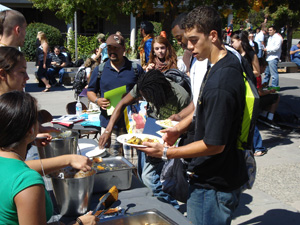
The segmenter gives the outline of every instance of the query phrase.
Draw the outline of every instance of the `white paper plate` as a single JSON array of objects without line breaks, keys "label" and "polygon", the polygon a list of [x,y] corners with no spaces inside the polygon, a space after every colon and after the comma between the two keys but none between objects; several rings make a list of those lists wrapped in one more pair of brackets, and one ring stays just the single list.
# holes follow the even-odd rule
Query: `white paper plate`
[{"label": "white paper plate", "polygon": [[159,143],[163,144],[164,143],[163,139],[157,136],[152,135],[148,134],[125,134],[121,135],[117,137],[117,141],[123,144],[133,147],[147,147],[143,145],[140,145],[130,144],[126,142],[134,136],[143,140],[145,138],[153,139],[157,139],[159,142]]},{"label": "white paper plate", "polygon": [[160,126],[164,128],[169,128],[173,127],[180,122],[177,121],[171,121],[172,125],[173,126],[168,126],[165,124],[164,123],[165,120],[156,120],[156,122],[155,123]]},{"label": "white paper plate", "polygon": [[91,158],[97,156],[98,156],[104,153],[106,149],[105,148],[103,149],[99,149],[98,145],[97,147],[90,151],[85,154],[87,157]]}]

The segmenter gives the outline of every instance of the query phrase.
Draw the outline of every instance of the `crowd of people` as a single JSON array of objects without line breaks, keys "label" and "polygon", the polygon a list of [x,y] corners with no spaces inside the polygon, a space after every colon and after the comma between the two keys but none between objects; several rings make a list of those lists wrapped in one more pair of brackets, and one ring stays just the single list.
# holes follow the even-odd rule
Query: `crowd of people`
[{"label": "crowd of people", "polygon": [[[144,142],[146,148],[138,148],[138,176],[145,185],[150,188],[154,196],[178,209],[179,205],[175,198],[163,191],[160,176],[166,160],[176,158],[183,158],[187,164],[189,185],[187,201],[187,218],[194,224],[230,224],[235,210],[238,205],[243,185],[249,180],[243,151],[237,150],[237,142],[242,124],[242,118],[245,102],[245,86],[242,74],[241,60],[245,60],[253,74],[252,82],[256,84],[260,99],[260,120],[273,128],[278,128],[272,120],[280,99],[275,88],[279,86],[277,67],[281,51],[282,38],[273,26],[268,27],[269,39],[265,39],[266,27],[262,27],[258,33],[252,33],[252,24],[247,21],[245,30],[233,31],[233,20],[229,25],[226,40],[230,46],[223,43],[224,36],[220,15],[214,8],[206,6],[194,8],[191,12],[180,14],[171,25],[172,34],[184,51],[183,60],[177,60],[176,52],[164,34],[155,36],[153,23],[144,20],[139,26],[143,38],[139,48],[141,65],[131,61],[125,55],[125,40],[121,33],[110,34],[107,39],[101,32],[97,37],[100,45],[95,54],[86,60],[83,66],[87,74],[86,94],[90,102],[100,108],[101,137],[99,139],[99,148],[106,148],[111,156],[123,155],[127,145],[122,146],[116,139],[119,135],[127,133],[123,112],[125,107],[141,100],[147,101],[147,117],[160,120],[169,119],[179,121],[176,126],[161,131],[165,144]],[[45,175],[68,165],[86,171],[91,169],[91,162],[87,157],[78,155],[67,155],[46,159],[24,161],[30,144],[41,146],[47,145],[52,138],[49,132],[60,132],[52,127],[45,127],[37,122],[38,113],[37,102],[30,94],[22,92],[29,78],[26,71],[26,61],[24,55],[15,48],[24,44],[26,21],[22,14],[13,10],[0,12],[0,72],[0,112],[2,116],[0,120],[0,177],[5,184],[0,191],[8,194],[2,196],[0,222],[18,224],[46,224],[52,214],[52,206],[41,175]],[[70,58],[63,47],[55,46],[51,54],[45,33],[41,31],[37,34],[38,77],[45,85],[44,93],[53,87],[62,85],[65,67],[70,64]],[[110,116],[107,111],[110,101],[104,97],[104,92],[126,85],[126,93]],[[178,83],[165,76],[171,69],[184,74],[190,82],[191,93]],[[258,128],[254,130],[253,150],[257,157],[265,154]],[[96,224],[99,219],[89,213],[79,217],[72,224]],[[300,43],[290,51],[296,63],[299,58]],[[6,190],[7,185],[13,186],[11,193]],[[59,74],[59,82],[55,78],[55,74]],[[27,122],[19,124],[20,118]],[[11,176],[7,177],[6,171],[10,171]],[[179,145],[174,145],[180,137]],[[14,29],[19,32],[12,32],[8,29]]]}]

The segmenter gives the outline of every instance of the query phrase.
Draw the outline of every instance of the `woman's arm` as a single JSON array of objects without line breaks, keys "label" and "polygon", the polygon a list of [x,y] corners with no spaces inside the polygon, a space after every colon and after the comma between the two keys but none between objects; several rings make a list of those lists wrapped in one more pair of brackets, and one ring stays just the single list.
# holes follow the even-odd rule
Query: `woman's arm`
[{"label": "woman's arm", "polygon": [[42,46],[43,48],[43,54],[44,52],[43,59],[43,68],[46,69],[46,60],[49,46],[47,42],[43,42]]},{"label": "woman's arm", "polygon": [[255,53],[252,61],[252,64],[253,72],[255,76],[256,77],[260,76],[260,68],[258,58],[256,54]]},{"label": "woman's arm", "polygon": [[92,170],[91,169],[92,161],[88,159],[88,157],[80,155],[71,154],[67,154],[67,155],[58,156],[56,157],[38,160],[29,160],[24,162],[32,169],[43,175],[42,168],[43,167],[45,174],[48,174],[58,170],[67,166],[71,166],[76,169],[80,169],[84,171]]},{"label": "woman's arm", "polygon": [[19,223],[21,225],[46,225],[47,223],[46,217],[45,198],[45,193],[44,186],[40,184],[41,185],[34,185],[27,188],[18,193],[14,198],[15,205],[16,205]]}]

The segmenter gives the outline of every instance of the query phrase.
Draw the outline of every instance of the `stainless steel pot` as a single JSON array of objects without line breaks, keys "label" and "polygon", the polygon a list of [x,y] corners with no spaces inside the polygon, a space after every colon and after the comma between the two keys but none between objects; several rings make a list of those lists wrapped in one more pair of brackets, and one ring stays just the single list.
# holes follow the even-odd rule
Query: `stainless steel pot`
[{"label": "stainless steel pot", "polygon": [[[47,145],[43,147],[38,147],[38,151],[41,159],[54,157],[57,156],[68,154],[77,154],[77,148],[79,135],[78,132],[71,131],[67,131],[62,133],[63,134],[53,138],[51,142]],[[71,132],[67,134],[69,135],[62,135],[67,132]]]},{"label": "stainless steel pot", "polygon": [[95,174],[87,177],[79,178],[67,178],[63,179],[56,177],[51,177],[53,187],[53,191],[55,196],[58,207],[60,211],[61,215],[77,216],[86,213],[89,208],[90,199],[93,193],[94,180]]}]

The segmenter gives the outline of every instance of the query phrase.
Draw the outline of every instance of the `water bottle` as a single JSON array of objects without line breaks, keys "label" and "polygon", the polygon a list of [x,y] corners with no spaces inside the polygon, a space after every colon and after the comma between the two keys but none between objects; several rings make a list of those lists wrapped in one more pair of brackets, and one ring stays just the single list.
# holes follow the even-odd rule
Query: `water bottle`
[{"label": "water bottle", "polygon": [[76,105],[76,116],[80,116],[82,113],[82,105],[78,97]]}]

